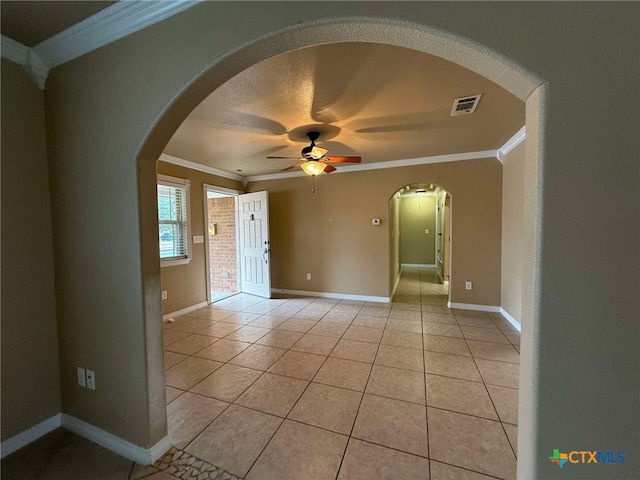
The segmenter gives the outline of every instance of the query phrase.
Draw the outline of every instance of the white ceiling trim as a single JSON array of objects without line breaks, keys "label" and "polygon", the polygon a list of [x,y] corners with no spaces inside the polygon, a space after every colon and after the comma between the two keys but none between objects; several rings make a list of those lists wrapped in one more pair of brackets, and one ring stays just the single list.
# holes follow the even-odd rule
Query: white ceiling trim
[{"label": "white ceiling trim", "polygon": [[[377,162],[368,164],[346,165],[342,165],[332,174],[381,169],[440,163],[489,158],[497,158],[498,150],[487,150],[485,151],[480,151],[450,154],[382,162]],[[274,174],[258,175],[246,177],[246,182],[251,182],[282,179],[294,177],[307,176],[302,170],[290,173],[278,173]]]},{"label": "white ceiling trim", "polygon": [[82,21],[55,35],[35,46],[34,50],[50,68],[60,65],[154,24],[198,4],[200,0],[179,0],[173,1],[157,0],[147,1],[119,1]]},{"label": "white ceiling trim", "polygon": [[239,181],[245,180],[245,177],[208,166],[197,163],[177,157],[162,153],[159,160],[168,163],[181,166],[187,168],[221,177]]},{"label": "white ceiling trim", "polygon": [[497,158],[503,164],[505,156],[523,141],[525,140],[526,136],[526,126],[524,126],[514,134],[498,151]]},{"label": "white ceiling trim", "polygon": [[1,35],[1,51],[2,57],[22,65],[25,63],[26,59],[28,48],[22,44],[4,35]]},{"label": "white ceiling trim", "polygon": [[42,90],[43,89],[50,69],[74,59],[172,16],[197,4],[203,0],[146,0],[144,1],[120,1],[108,7],[31,48],[3,35],[1,45],[1,56],[22,65]]},{"label": "white ceiling trim", "polygon": [[49,69],[32,49],[8,37],[2,35],[0,48],[2,57],[21,65],[42,90],[49,72]]}]

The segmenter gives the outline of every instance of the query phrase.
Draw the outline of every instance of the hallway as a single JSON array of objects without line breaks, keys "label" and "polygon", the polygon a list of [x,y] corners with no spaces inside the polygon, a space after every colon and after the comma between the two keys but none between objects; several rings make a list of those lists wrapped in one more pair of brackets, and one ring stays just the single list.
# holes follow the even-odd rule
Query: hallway
[{"label": "hallway", "polygon": [[448,298],[448,288],[440,283],[438,279],[438,275],[434,267],[421,267],[403,266],[401,276],[393,301],[399,303],[418,303],[430,305],[435,305],[446,306]]}]

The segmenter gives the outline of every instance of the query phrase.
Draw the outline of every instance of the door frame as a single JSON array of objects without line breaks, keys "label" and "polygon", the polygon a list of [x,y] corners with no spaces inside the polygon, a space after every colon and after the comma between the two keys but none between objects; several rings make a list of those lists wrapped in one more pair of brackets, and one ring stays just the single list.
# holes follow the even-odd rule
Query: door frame
[{"label": "door frame", "polygon": [[238,282],[238,289],[236,293],[240,293],[242,290],[240,262],[238,220],[239,220],[238,197],[245,192],[214,185],[203,183],[203,207],[205,246],[206,290],[207,304],[209,305],[213,303],[211,292],[211,261],[209,249],[209,238],[208,201],[207,192],[214,192],[231,196],[236,197],[236,259],[237,267],[236,267]]}]

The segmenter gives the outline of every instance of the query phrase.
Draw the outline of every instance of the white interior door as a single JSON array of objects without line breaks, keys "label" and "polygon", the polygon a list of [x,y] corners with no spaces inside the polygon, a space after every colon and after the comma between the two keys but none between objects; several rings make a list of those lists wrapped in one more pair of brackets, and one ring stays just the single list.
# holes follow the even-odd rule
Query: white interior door
[{"label": "white interior door", "polygon": [[271,297],[270,276],[270,255],[268,209],[268,195],[266,191],[239,195],[239,222],[240,244],[241,273],[242,291],[267,298]]}]

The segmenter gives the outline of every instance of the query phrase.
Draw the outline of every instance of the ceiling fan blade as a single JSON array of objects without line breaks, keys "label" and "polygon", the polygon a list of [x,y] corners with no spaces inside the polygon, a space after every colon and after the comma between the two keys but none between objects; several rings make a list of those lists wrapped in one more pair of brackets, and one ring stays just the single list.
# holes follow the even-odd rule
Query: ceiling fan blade
[{"label": "ceiling fan blade", "polygon": [[326,157],[321,160],[322,162],[339,163],[361,163],[361,157],[357,156],[329,156],[331,157]]},{"label": "ceiling fan blade", "polygon": [[326,165],[325,170],[324,168],[324,173],[330,173],[336,170],[336,168],[331,165]]},{"label": "ceiling fan blade", "polygon": [[288,171],[296,168],[300,166],[305,161],[302,161],[295,164],[281,170],[279,171]]},{"label": "ceiling fan blade", "polygon": [[268,156],[264,158],[271,159],[298,159],[301,157],[297,156]]}]

